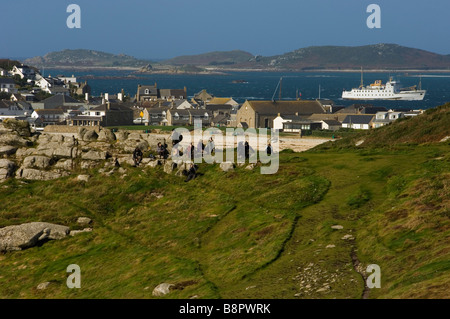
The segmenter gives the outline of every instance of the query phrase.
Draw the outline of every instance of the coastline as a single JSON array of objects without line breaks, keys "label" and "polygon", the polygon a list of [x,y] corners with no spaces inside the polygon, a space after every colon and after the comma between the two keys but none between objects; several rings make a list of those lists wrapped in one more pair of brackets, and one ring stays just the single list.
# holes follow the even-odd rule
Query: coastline
[{"label": "coastline", "polygon": [[[181,75],[228,75],[228,72],[273,72],[284,73],[282,72],[291,73],[315,73],[319,72],[332,73],[361,73],[360,69],[319,69],[297,70],[294,69],[288,70],[283,69],[267,68],[207,68],[206,71],[200,72],[183,72],[163,71],[139,72],[142,67],[122,66],[107,67],[103,66],[56,66],[47,66],[48,69],[55,69],[80,71],[99,70],[109,71],[113,70],[122,71],[133,71],[134,74],[141,74],[145,75],[150,74]],[[425,74],[434,73],[441,73],[445,74],[450,73],[450,69],[430,69],[426,70],[420,69],[365,69],[363,73],[384,73],[388,72],[405,73],[421,73]]]}]

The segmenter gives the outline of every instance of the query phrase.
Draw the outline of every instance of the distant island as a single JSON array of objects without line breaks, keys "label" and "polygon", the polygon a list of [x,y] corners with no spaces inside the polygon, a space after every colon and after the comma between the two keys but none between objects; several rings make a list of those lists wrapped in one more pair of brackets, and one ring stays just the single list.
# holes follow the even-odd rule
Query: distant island
[{"label": "distant island", "polygon": [[117,54],[119,55],[98,51],[81,49],[71,50],[67,49],[61,51],[48,53],[45,55],[32,58],[22,61],[26,64],[38,67],[45,66],[45,67],[64,68],[121,68],[119,67],[136,68],[142,67],[152,62],[150,61],[142,60],[123,54]]},{"label": "distant island", "polygon": [[157,62],[142,60],[123,54],[118,55],[97,51],[80,49],[76,50],[66,50],[49,53],[41,57],[35,57],[22,62],[37,67],[82,69],[109,68],[133,70],[138,73],[159,74],[223,74],[228,71],[280,71],[284,72],[297,71],[303,72],[314,71],[357,71],[362,67],[368,71],[384,71],[388,70],[405,71],[437,71],[450,72],[450,55],[443,55],[423,50],[401,46],[396,44],[377,44],[362,46],[315,46],[300,49],[280,55],[268,56],[254,55],[248,52],[238,50],[230,51],[218,51],[195,55],[181,56]]}]

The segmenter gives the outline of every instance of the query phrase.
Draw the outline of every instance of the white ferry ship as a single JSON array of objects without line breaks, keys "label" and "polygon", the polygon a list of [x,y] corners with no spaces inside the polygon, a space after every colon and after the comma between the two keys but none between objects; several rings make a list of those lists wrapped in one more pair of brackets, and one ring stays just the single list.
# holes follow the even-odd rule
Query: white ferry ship
[{"label": "white ferry ship", "polygon": [[394,81],[391,77],[387,83],[383,84],[381,80],[378,80],[374,83],[369,86],[363,86],[362,80],[359,88],[355,88],[350,91],[343,91],[342,98],[348,100],[397,100],[416,101],[423,100],[426,94],[426,90],[421,90],[419,85],[419,90],[415,86],[407,88],[400,88],[400,82]]}]

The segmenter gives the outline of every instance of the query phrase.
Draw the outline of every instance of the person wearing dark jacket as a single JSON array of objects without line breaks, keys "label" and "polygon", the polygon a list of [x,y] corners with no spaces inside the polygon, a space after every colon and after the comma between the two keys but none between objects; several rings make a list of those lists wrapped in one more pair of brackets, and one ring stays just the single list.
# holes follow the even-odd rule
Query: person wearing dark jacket
[{"label": "person wearing dark jacket", "polygon": [[244,145],[245,159],[249,159],[250,155],[251,152],[253,155],[254,151],[252,147],[251,147],[247,141],[246,141]]},{"label": "person wearing dark jacket", "polygon": [[267,148],[266,147],[266,152],[267,156],[270,156],[272,153],[272,147],[270,142],[269,141]]},{"label": "person wearing dark jacket", "polygon": [[188,148],[188,154],[189,154],[192,161],[194,160],[195,151],[195,147],[194,147],[193,143],[191,143]]},{"label": "person wearing dark jacket", "polygon": [[165,157],[166,150],[164,146],[163,146],[161,142],[159,142],[157,146],[157,152],[161,160],[161,158],[164,158],[165,160],[166,156]]},{"label": "person wearing dark jacket", "polygon": [[135,166],[139,166],[143,158],[143,154],[139,147],[136,147],[133,153],[133,158],[135,165]]},{"label": "person wearing dark jacket", "polygon": [[193,179],[197,176],[197,166],[193,164],[191,164],[189,170],[186,170],[183,172],[187,177],[185,181],[186,182],[187,182]]}]

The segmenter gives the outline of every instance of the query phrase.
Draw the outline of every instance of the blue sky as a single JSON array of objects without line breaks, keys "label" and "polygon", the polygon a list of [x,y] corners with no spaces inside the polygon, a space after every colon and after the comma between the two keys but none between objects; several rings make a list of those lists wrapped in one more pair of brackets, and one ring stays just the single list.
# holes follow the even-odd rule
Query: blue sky
[{"label": "blue sky", "polygon": [[[2,35],[0,39],[0,57],[30,57],[64,49],[76,49],[80,48],[127,54],[141,58],[169,58],[180,55],[238,49],[265,56],[285,53],[303,47],[315,45],[347,45],[351,46],[381,43],[395,43],[443,54],[450,54],[450,18],[450,1],[446,0],[368,0],[174,0],[39,0],[2,1],[0,6]],[[81,29],[69,29],[66,25],[66,8],[71,2],[81,6]],[[381,6],[381,29],[369,29],[366,25],[366,8],[371,2]]]}]

